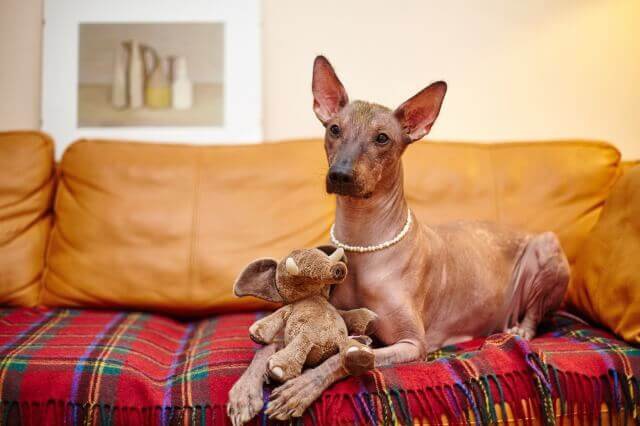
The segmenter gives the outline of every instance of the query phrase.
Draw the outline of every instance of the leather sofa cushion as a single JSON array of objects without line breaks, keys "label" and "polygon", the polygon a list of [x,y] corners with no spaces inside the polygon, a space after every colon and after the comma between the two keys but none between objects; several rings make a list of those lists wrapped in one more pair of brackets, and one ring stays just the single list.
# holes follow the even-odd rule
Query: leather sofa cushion
[{"label": "leather sofa cushion", "polygon": [[37,306],[40,293],[41,276],[44,265],[44,256],[51,224],[51,206],[54,183],[53,141],[47,136],[37,132],[0,132],[0,305],[21,306]]},{"label": "leather sofa cushion", "polygon": [[[252,299],[236,299],[231,292],[234,278],[249,261],[259,257],[280,257],[297,247],[309,247],[327,242],[334,211],[334,200],[323,191],[326,162],[321,140],[309,140],[247,146],[183,146],[84,140],[74,144],[63,156],[56,206],[56,223],[52,237],[42,302],[51,306],[83,306],[139,308],[186,314],[266,307],[265,303]],[[608,144],[575,141],[550,143],[472,144],[421,142],[411,145],[404,156],[406,193],[411,206],[423,224],[462,219],[492,220],[534,232],[550,230],[557,231],[571,261],[594,223],[611,186],[619,172],[619,152]]]},{"label": "leather sofa cushion", "polygon": [[576,262],[574,285],[569,293],[569,303],[596,322],[605,325],[627,341],[640,345],[640,165],[628,169],[614,186],[597,223],[587,238]]},{"label": "leather sofa cushion", "polygon": [[323,148],[317,143],[291,143],[208,147],[81,141],[71,146],[63,156],[56,208],[56,224],[52,234],[43,300],[46,305],[125,307],[165,311],[181,314],[194,314],[215,310],[253,309],[268,306],[256,299],[234,297],[232,288],[235,277],[246,264],[258,257],[286,255],[292,248],[324,244],[332,218],[332,200],[324,194]]},{"label": "leather sofa cushion", "polygon": [[405,167],[405,185],[409,202],[424,223],[440,223],[455,220],[488,220],[531,232],[553,231],[557,233],[572,265],[585,238],[596,222],[603,204],[620,172],[620,153],[610,144],[575,140],[570,141],[492,144],[422,143],[409,147],[404,155]]}]

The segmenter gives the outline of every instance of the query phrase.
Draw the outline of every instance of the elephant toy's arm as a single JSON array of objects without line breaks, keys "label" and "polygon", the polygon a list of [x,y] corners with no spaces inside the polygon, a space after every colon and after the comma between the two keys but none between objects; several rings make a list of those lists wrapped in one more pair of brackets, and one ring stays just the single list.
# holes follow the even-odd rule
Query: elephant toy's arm
[{"label": "elephant toy's arm", "polygon": [[344,310],[337,310],[342,317],[347,327],[348,333],[352,336],[371,335],[374,330],[374,323],[378,316],[371,310],[364,308],[355,309],[346,311]]},{"label": "elephant toy's arm", "polygon": [[340,351],[340,356],[344,370],[351,375],[359,375],[374,368],[375,358],[373,351],[369,346],[371,344],[371,340],[368,336],[374,332],[374,323],[378,316],[371,310],[364,308],[360,308],[347,311],[339,310],[339,313],[342,317],[345,323],[350,336]]},{"label": "elephant toy's arm", "polygon": [[286,305],[267,316],[253,323],[249,329],[251,339],[257,343],[266,344],[272,343],[274,339],[283,328],[292,309],[290,305]]}]

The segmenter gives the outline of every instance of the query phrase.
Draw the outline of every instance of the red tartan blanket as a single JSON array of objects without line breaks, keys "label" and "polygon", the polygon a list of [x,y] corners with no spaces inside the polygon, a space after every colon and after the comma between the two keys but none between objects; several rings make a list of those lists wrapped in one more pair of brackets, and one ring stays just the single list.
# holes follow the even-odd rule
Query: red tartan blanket
[{"label": "red tartan blanket", "polygon": [[[50,310],[0,309],[0,393],[3,424],[230,424],[224,413],[228,390],[251,360],[257,345],[248,338],[248,327],[261,313],[226,314],[192,322],[181,322],[154,314],[82,310]],[[350,378],[335,384],[309,409],[301,421],[306,424],[411,424],[415,419],[439,423],[444,415],[452,422],[479,420],[485,423],[506,419],[506,403],[511,407],[512,417],[524,418],[523,398],[539,417],[552,424],[556,415],[578,410],[597,419],[602,403],[621,415],[638,420],[640,400],[640,350],[614,339],[611,335],[559,314],[545,324],[541,335],[530,343],[502,333],[432,353],[429,361],[376,370],[359,378]],[[265,402],[272,389],[265,386]],[[263,415],[256,421],[267,422]]]}]

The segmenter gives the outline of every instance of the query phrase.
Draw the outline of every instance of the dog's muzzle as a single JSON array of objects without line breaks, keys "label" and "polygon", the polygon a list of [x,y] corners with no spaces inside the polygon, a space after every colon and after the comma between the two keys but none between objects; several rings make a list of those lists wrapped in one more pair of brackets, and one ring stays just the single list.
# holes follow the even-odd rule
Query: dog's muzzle
[{"label": "dog's muzzle", "polygon": [[349,168],[340,166],[332,166],[329,170],[326,181],[327,192],[342,195],[357,195],[358,189],[355,183],[355,178],[353,168]]}]

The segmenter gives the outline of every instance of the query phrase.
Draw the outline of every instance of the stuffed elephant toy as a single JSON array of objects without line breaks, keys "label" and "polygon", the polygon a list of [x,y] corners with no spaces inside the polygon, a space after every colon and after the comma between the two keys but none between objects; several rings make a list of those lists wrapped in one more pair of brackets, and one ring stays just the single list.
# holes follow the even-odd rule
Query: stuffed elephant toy
[{"label": "stuffed elephant toy", "polygon": [[264,300],[285,304],[281,308],[252,324],[249,330],[251,339],[262,344],[269,344],[283,337],[285,345],[268,359],[267,373],[272,379],[283,382],[300,375],[304,366],[314,367],[339,352],[343,366],[349,374],[360,374],[374,367],[374,354],[368,345],[371,341],[368,337],[372,330],[373,323],[377,317],[375,313],[365,308],[343,311],[337,310],[328,300],[330,286],[343,282],[347,274],[346,258],[342,249],[335,249],[329,245],[318,248],[295,250],[279,262],[273,259],[260,259],[251,263],[241,272],[234,285],[234,293],[238,296],[251,295]]}]

